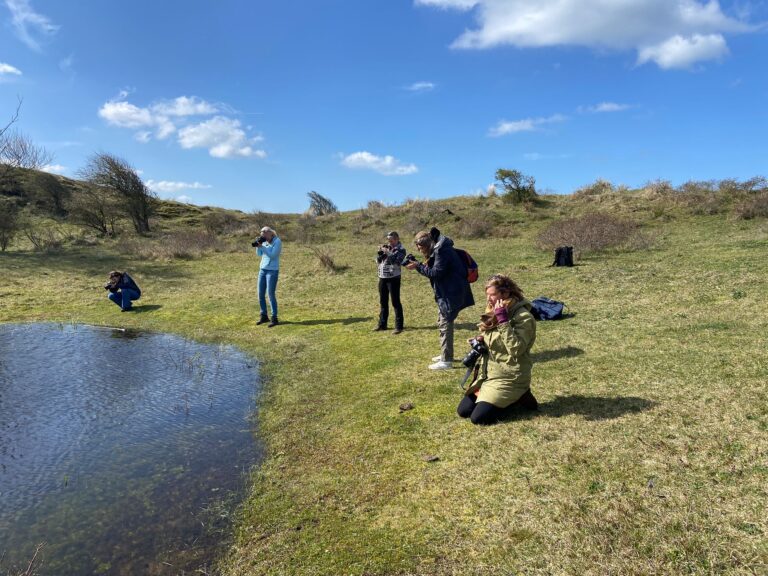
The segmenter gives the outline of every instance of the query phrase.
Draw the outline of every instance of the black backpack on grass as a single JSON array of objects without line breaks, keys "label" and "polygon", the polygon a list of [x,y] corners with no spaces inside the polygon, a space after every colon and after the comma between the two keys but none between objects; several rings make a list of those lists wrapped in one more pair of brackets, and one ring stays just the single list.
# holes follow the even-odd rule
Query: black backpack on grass
[{"label": "black backpack on grass", "polygon": [[573,267],[573,246],[561,246],[556,248],[554,252],[554,260],[552,266],[564,266]]}]

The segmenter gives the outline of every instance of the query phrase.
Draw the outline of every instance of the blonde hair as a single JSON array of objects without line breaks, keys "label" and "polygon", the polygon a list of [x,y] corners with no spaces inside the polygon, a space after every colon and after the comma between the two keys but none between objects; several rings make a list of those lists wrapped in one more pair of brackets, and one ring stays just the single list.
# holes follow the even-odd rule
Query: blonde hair
[{"label": "blonde hair", "polygon": [[[502,296],[502,301],[506,309],[510,311],[514,305],[523,300],[524,296],[521,289],[510,277],[500,274],[495,274],[486,281],[484,288],[487,289],[493,286]],[[480,331],[485,331],[493,329],[498,325],[498,321],[491,305],[487,303],[485,312],[481,317],[478,327]]]},{"label": "blonde hair", "polygon": [[428,231],[421,231],[416,234],[414,239],[415,243],[419,246],[426,246],[432,242],[432,239]]},{"label": "blonde hair", "polygon": [[274,235],[277,235],[276,231],[270,227],[266,226],[265,226],[261,228],[260,233],[269,232],[270,232]]}]

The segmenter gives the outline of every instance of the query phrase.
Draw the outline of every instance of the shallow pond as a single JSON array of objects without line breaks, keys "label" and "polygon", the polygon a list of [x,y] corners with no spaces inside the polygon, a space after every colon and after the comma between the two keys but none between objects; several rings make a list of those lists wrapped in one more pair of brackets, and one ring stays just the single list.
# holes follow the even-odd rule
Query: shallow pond
[{"label": "shallow pond", "polygon": [[227,540],[235,507],[243,494],[248,474],[261,455],[253,435],[258,374],[255,362],[232,347],[199,344],[178,337],[85,326],[49,324],[0,324],[0,574],[22,572],[41,542],[39,573],[44,575],[208,573],[212,560]]}]

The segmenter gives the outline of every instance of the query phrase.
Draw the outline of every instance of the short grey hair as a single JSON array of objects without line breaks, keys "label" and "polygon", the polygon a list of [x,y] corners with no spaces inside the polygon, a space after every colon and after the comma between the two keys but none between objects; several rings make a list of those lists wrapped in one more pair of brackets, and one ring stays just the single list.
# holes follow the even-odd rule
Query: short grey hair
[{"label": "short grey hair", "polygon": [[277,235],[277,234],[274,229],[270,228],[272,227],[265,226],[263,227],[262,227],[260,231],[263,235],[264,232],[269,232],[273,234],[273,235]]}]

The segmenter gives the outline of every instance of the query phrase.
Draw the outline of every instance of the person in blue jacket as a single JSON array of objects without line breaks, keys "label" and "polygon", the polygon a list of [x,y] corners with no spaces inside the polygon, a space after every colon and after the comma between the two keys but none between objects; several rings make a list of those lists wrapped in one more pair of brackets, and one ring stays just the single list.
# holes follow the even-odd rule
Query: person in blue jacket
[{"label": "person in blue jacket", "polygon": [[438,229],[433,227],[429,232],[423,231],[416,234],[415,243],[421,254],[428,259],[424,264],[414,261],[405,264],[406,268],[417,271],[430,280],[438,307],[438,326],[440,333],[441,355],[432,359],[434,363],[428,366],[433,370],[449,369],[453,367],[454,353],[453,341],[454,329],[454,322],[461,310],[475,304],[467,274],[466,265],[456,251],[452,240],[440,233]]},{"label": "person in blue jacket", "polygon": [[120,307],[122,312],[127,312],[132,310],[132,301],[140,299],[141,291],[136,283],[127,272],[110,271],[108,281],[103,288],[109,291],[108,298],[114,303]]},{"label": "person in blue jacket", "polygon": [[[279,323],[278,316],[278,305],[276,295],[276,290],[279,274],[279,260],[282,247],[282,243],[280,239],[272,228],[265,226],[260,231],[260,237],[253,242],[257,255],[261,256],[261,261],[258,282],[258,293],[260,309],[260,318],[257,324],[263,324],[269,321],[268,327],[274,327]],[[272,314],[271,321],[267,314],[266,296],[268,293]]]}]

